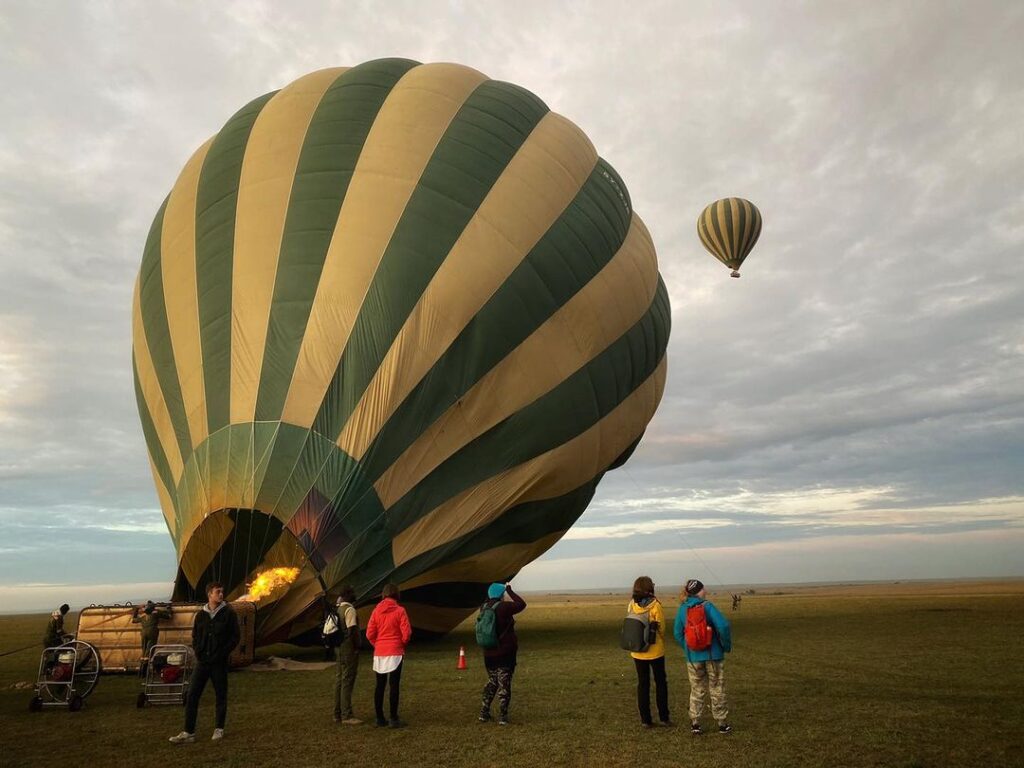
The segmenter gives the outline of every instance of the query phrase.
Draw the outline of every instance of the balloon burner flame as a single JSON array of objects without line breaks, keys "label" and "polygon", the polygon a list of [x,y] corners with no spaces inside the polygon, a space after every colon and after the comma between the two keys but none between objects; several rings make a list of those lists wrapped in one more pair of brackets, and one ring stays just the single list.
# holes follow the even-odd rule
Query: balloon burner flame
[{"label": "balloon burner flame", "polygon": [[239,599],[251,602],[258,602],[294,582],[300,573],[299,567],[276,567],[264,571],[258,574],[249,586],[248,593]]}]

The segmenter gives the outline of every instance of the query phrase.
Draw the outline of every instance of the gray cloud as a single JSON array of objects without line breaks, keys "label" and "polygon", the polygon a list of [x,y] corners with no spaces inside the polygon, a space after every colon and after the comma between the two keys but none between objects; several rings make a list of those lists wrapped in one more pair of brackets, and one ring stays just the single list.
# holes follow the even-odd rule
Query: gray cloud
[{"label": "gray cloud", "polygon": [[[702,497],[701,519],[727,519],[736,492],[813,498],[818,489],[887,489],[883,508],[933,508],[937,517],[920,530],[942,529],[950,505],[1020,496],[1024,464],[1024,266],[1019,257],[1024,239],[1021,61],[1010,54],[1024,32],[1024,8],[1003,4],[897,3],[871,8],[810,4],[589,4],[582,9],[535,2],[510,5],[395,3],[384,13],[372,3],[157,3],[50,3],[5,3],[0,14],[0,66],[7,76],[0,98],[0,469],[3,547],[20,547],[16,568],[0,571],[0,584],[47,580],[46,545],[63,530],[83,565],[81,579],[163,581],[174,558],[167,537],[81,526],[150,528],[161,521],[137,422],[130,373],[130,307],[132,287],[151,217],[189,154],[244,102],[314,69],[391,55],[461,62],[529,88],[582,127],[627,181],[637,210],[651,229],[674,306],[668,389],[647,437],[626,469],[609,474],[582,526],[623,522],[613,505],[633,499]],[[701,250],[694,231],[695,216],[709,200],[734,193],[755,200],[765,215],[764,234],[737,282]],[[743,542],[814,538],[810,527],[767,525],[756,517],[718,528],[694,528],[694,537],[736,537]],[[1001,519],[978,519],[976,529],[1019,525],[1024,509]],[[597,554],[607,545],[573,539],[565,551]],[[992,539],[976,537],[970,561],[981,564]],[[652,543],[639,536],[614,540],[621,553]],[[628,508],[640,523],[660,511],[648,505]],[[845,534],[858,531],[860,507],[854,507]],[[136,558],[131,552],[160,550],[160,558]],[[973,526],[959,517],[948,525],[965,532]]]}]

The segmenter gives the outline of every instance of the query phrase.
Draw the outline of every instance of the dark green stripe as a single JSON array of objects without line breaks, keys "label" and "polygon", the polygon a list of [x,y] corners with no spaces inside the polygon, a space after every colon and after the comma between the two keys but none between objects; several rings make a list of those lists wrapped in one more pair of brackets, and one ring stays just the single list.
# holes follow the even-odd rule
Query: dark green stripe
[{"label": "dark green stripe", "polygon": [[202,359],[209,434],[230,423],[231,315],[233,253],[237,196],[243,158],[248,139],[257,116],[276,91],[255,99],[235,114],[216,136],[204,160],[198,184],[196,208],[196,272]]},{"label": "dark green stripe", "polygon": [[385,59],[362,64],[343,73],[328,88],[313,115],[303,143],[289,202],[270,313],[256,412],[256,420],[275,420],[281,417],[326,256],[343,201],[365,140],[382,105],[396,83],[418,63],[403,59]]},{"label": "dark green stripe", "polygon": [[728,198],[723,204],[725,230],[730,258],[735,261],[741,261],[742,258],[739,252],[740,236],[740,232],[735,231],[732,214],[734,201]]},{"label": "dark green stripe", "polygon": [[568,208],[475,316],[387,422],[362,458],[366,473],[375,481],[423,431],[473,387],[486,373],[523,342],[604,268],[623,244],[632,219],[619,194],[625,187],[610,166],[601,160]]},{"label": "dark green stripe", "polygon": [[717,239],[722,245],[722,257],[725,259],[728,266],[734,266],[729,251],[729,243],[724,234],[721,227],[720,220],[722,205],[722,201],[718,201],[713,205],[712,220],[712,227]]},{"label": "dark green stripe", "polygon": [[596,424],[650,377],[664,355],[671,323],[667,291],[659,276],[658,288],[650,308],[632,328],[600,354],[552,390],[469,443],[444,462],[388,510],[388,528],[395,536],[425,514],[459,493],[503,471],[508,470],[567,442]]},{"label": "dark green stripe", "polygon": [[182,461],[186,461],[192,450],[188,422],[183,403],[177,369],[170,337],[165,303],[161,264],[161,234],[167,202],[166,197],[151,226],[145,247],[140,274],[140,288],[139,307],[147,344],[160,387],[177,441]]},{"label": "dark green stripe", "polygon": [[[390,578],[397,583],[407,581],[443,565],[456,562],[501,546],[513,544],[529,545],[550,534],[567,530],[578,520],[593,497],[598,483],[603,475],[599,475],[571,492],[555,498],[527,502],[508,509],[496,520],[481,528],[460,536],[415,557],[398,567]],[[509,579],[516,574],[493,573],[491,581]],[[403,592],[403,597],[411,599],[409,592]],[[444,602],[428,601],[443,606]]]},{"label": "dark green stripe", "polygon": [[438,145],[413,192],[380,263],[313,425],[315,431],[331,439],[336,439],[418,299],[491,188],[548,108],[530,92],[506,83],[487,81],[477,87],[459,110]]},{"label": "dark green stripe", "polygon": [[762,223],[762,218],[758,209],[754,206],[753,211],[754,216],[753,221],[752,231],[747,248],[747,252],[753,249],[757,242],[761,233]]},{"label": "dark green stripe", "polygon": [[751,238],[751,230],[753,227],[746,217],[746,204],[743,200],[738,200],[734,203],[739,210],[739,233],[736,242],[736,258],[742,261],[751,250],[746,244]]},{"label": "dark green stripe", "polygon": [[[174,491],[176,484],[170,469],[168,461],[157,434],[153,420],[146,403],[139,380],[136,362],[134,353],[132,363],[135,392],[139,414],[144,436],[150,456],[158,474],[177,513],[177,508]],[[177,531],[175,531],[175,541],[177,541]]]}]

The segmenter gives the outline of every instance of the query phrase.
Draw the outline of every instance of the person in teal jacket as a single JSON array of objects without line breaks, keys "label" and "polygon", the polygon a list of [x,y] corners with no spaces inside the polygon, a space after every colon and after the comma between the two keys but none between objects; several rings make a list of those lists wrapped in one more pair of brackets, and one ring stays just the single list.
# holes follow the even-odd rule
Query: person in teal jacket
[{"label": "person in teal jacket", "polygon": [[[674,637],[685,651],[687,672],[691,690],[689,704],[689,714],[691,722],[691,732],[695,735],[701,735],[700,718],[704,710],[705,698],[710,694],[712,714],[718,725],[719,733],[728,734],[732,729],[728,721],[728,711],[724,679],[724,655],[731,651],[731,632],[728,620],[706,597],[706,589],[699,579],[689,579],[686,584],[680,609],[677,613],[674,625]],[[688,612],[697,605],[703,605],[706,620],[712,629],[711,647],[701,650],[692,650],[686,643],[685,632]]]}]

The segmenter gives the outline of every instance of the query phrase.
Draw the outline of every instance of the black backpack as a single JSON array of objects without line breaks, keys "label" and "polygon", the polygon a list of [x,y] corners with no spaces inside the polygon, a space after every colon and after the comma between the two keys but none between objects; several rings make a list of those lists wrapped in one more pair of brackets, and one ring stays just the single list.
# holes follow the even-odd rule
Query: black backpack
[{"label": "black backpack", "polygon": [[620,633],[620,647],[625,650],[633,652],[643,652],[649,649],[651,642],[650,622],[649,611],[637,613],[627,608],[627,613],[624,619]]}]

